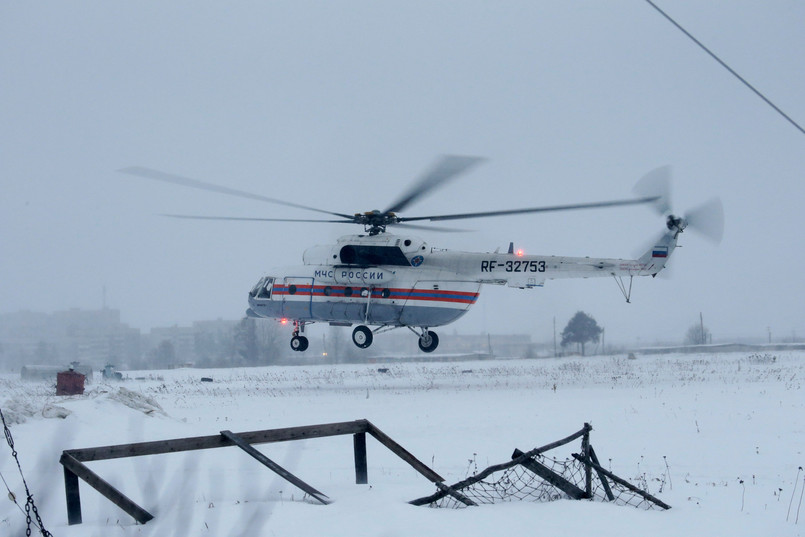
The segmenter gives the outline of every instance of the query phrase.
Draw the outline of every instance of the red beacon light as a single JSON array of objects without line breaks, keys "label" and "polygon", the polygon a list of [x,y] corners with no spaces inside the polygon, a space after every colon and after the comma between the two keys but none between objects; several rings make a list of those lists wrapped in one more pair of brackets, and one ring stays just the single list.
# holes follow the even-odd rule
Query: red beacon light
[{"label": "red beacon light", "polygon": [[282,318],[280,321],[280,322],[282,325],[286,325],[288,321],[288,319],[286,318]]},{"label": "red beacon light", "polygon": [[518,249],[516,252],[516,256],[521,257],[525,256],[524,255],[524,253],[523,249]]}]

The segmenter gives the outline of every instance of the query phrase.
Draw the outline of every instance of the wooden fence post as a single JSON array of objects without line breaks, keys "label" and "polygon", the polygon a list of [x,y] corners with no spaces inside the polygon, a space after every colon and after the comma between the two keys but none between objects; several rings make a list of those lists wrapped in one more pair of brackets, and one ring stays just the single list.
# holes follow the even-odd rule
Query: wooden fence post
[{"label": "wooden fence post", "polygon": [[587,422],[584,425],[585,432],[582,441],[582,456],[587,464],[585,464],[585,492],[587,498],[593,498],[592,487],[592,469],[590,465],[590,433],[591,427]]},{"label": "wooden fence post", "polygon": [[353,434],[353,436],[355,467],[356,479],[356,484],[368,484],[367,454],[366,447],[366,433],[364,432]]},{"label": "wooden fence post", "polygon": [[65,466],[63,469],[64,473],[65,486],[68,521],[68,525],[82,524],[82,518],[80,496],[78,476]]},{"label": "wooden fence post", "polygon": [[[131,516],[138,522],[143,524],[154,518],[153,515],[135,503],[106,481],[101,478],[85,465],[76,459],[67,452],[63,452],[59,462],[74,475],[80,478]],[[66,486],[72,478],[66,477]],[[71,487],[67,487],[68,496]],[[77,491],[77,482],[75,488]]]}]

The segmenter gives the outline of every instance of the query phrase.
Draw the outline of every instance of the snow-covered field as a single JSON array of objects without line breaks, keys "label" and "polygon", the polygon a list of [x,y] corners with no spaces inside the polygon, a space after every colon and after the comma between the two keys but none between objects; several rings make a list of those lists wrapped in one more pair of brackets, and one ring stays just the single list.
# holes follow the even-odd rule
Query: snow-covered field
[{"label": "snow-covered field", "polygon": [[[804,473],[797,469],[805,464],[805,352],[779,352],[759,355],[729,354],[602,357],[425,364],[388,364],[141,372],[128,375],[146,378],[113,384],[93,383],[82,397],[55,397],[47,384],[23,383],[13,376],[0,377],[0,403],[7,419],[19,422],[10,427],[26,476],[47,529],[57,536],[153,535],[274,536],[569,535],[587,533],[603,537],[706,535],[753,536],[805,535]],[[594,428],[591,439],[603,466],[634,482],[646,481],[651,492],[673,507],[670,511],[646,511],[590,501],[516,502],[453,510],[410,506],[407,501],[436,492],[433,485],[372,438],[367,438],[369,485],[356,485],[350,435],[258,446],[266,455],[335,500],[326,507],[303,499],[303,494],[235,447],[222,449],[87,463],[92,469],[156,516],[142,526],[83,483],[81,487],[84,524],[68,527],[60,453],[65,449],[152,440],[354,420],[366,418],[452,483],[490,465],[507,461],[515,447],[525,450],[565,437],[589,421]],[[24,535],[25,518],[11,501],[0,502],[0,536]],[[24,505],[24,493],[9,447],[0,444],[0,472]],[[578,441],[556,451],[563,457],[580,449]],[[63,413],[49,404],[71,411],[66,418],[52,417]]]}]

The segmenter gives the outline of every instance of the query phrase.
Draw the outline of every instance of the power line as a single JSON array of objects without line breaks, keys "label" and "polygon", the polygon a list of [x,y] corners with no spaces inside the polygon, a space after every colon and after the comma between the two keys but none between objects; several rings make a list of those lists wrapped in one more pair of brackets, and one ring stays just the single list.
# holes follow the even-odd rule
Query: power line
[{"label": "power line", "polygon": [[772,102],[734,70],[730,67],[703,44],[684,28],[660,8],[651,0],[644,0],[675,26],[694,42],[709,55],[770,106],[803,134],[805,134],[805,130],[796,122],[777,106]]}]

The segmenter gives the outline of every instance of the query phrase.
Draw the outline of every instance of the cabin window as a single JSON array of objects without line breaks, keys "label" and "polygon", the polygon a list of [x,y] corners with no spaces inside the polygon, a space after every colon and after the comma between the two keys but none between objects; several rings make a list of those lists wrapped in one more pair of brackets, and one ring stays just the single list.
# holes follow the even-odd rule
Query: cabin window
[{"label": "cabin window", "polygon": [[349,265],[367,266],[384,265],[409,266],[411,264],[398,246],[351,245],[346,245],[340,249],[340,259],[342,263]]}]

